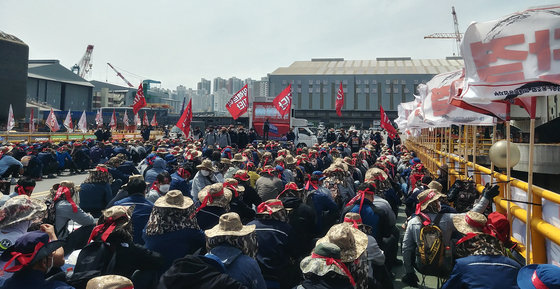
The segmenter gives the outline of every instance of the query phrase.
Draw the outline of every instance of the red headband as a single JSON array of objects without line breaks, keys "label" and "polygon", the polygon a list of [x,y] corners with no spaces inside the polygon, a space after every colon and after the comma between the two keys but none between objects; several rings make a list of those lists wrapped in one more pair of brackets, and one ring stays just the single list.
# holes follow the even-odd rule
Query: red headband
[{"label": "red headband", "polygon": [[214,201],[213,197],[223,196],[224,195],[224,191],[222,186],[222,190],[214,194],[211,194],[209,190],[208,193],[205,197],[201,203],[201,204],[190,217],[191,218],[193,218],[200,210],[208,205],[208,204],[213,202]]},{"label": "red headband", "polygon": [[20,185],[16,185],[15,188],[18,195],[27,195],[27,191],[32,191],[34,190],[34,186],[28,186],[24,187]]},{"label": "red headband", "polygon": [[322,256],[315,253],[312,253],[311,257],[313,258],[324,259],[327,265],[329,266],[334,264],[335,265],[343,271],[347,276],[352,286],[356,285],[355,281],[346,265],[342,263],[340,259],[336,259],[329,257]]},{"label": "red headband", "polygon": [[538,276],[537,273],[536,269],[532,275],[531,280],[531,281],[533,285],[534,285],[536,289],[548,289],[548,286],[545,285]]},{"label": "red headband", "polygon": [[89,244],[99,233],[103,232],[101,236],[101,241],[105,242],[109,236],[114,230],[116,227],[116,222],[121,219],[128,219],[128,218],[127,214],[116,219],[114,219],[111,217],[107,218],[104,223],[99,225],[95,227],[94,228],[88,240]]},{"label": "red headband", "polygon": [[223,183],[223,188],[227,188],[232,190],[233,192],[234,190],[235,196],[236,197],[238,197],[239,196],[236,186],[230,183]]},{"label": "red headband", "polygon": [[298,190],[298,188],[296,184],[294,183],[288,183],[290,184],[286,184],[285,189],[281,192],[278,194],[277,199],[279,199],[282,194],[288,190]]},{"label": "red headband", "polygon": [[362,219],[360,218],[356,220],[354,219],[352,219],[345,217],[344,220],[345,223],[352,223],[354,228],[358,229],[360,224],[362,224]]},{"label": "red headband", "polygon": [[64,195],[66,200],[71,204],[73,212],[76,213],[78,210],[76,203],[74,202],[72,198],[70,189],[67,187],[63,186],[59,186],[59,187],[53,200],[56,202],[58,200]]},{"label": "red headband", "polygon": [[273,208],[270,206],[276,206],[283,205],[281,201],[278,200],[278,201],[269,202],[269,203],[264,202],[260,204],[259,205],[257,208],[257,213],[264,213],[266,209],[269,215],[273,213]]},{"label": "red headband", "polygon": [[[44,245],[44,243],[40,242],[38,242],[35,247],[33,252],[25,254],[20,252],[11,252],[12,258],[4,265],[3,269],[7,272],[16,272],[20,270],[24,267],[28,265],[33,259],[39,251]],[[14,260],[16,260],[20,263],[9,268],[8,269],[9,266]]]},{"label": "red headband", "polygon": [[[364,190],[358,191],[358,192],[355,197],[354,197],[345,205],[348,206],[352,205],[359,199],[361,199],[359,209],[358,214],[360,214],[363,204],[364,200],[365,193],[366,194],[374,195],[376,193],[373,191],[371,191],[369,187]],[[373,186],[373,183],[372,184]]]},{"label": "red headband", "polygon": [[96,170],[101,172],[108,173],[108,169],[104,167],[98,166],[97,165]]}]

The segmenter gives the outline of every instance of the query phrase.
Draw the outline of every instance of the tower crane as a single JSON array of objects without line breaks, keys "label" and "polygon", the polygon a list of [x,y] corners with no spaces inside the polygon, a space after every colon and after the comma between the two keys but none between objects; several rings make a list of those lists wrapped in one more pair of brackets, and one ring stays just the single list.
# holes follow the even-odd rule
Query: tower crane
[{"label": "tower crane", "polygon": [[122,80],[126,82],[129,87],[134,87],[122,74],[118,71],[109,63],[106,64],[116,73],[117,73],[117,77],[118,75]]},{"label": "tower crane", "polygon": [[457,17],[457,15],[455,11],[454,6],[452,6],[452,13],[454,25],[454,29],[456,31],[453,33],[435,33],[425,36],[424,35],[424,39],[455,39],[457,47],[458,55],[461,56],[460,45],[463,34],[459,32],[458,22]]},{"label": "tower crane", "polygon": [[88,45],[85,53],[78,64],[75,64],[72,68],[72,72],[77,73],[80,77],[84,78],[88,75],[92,68],[92,64],[91,61],[94,45]]}]

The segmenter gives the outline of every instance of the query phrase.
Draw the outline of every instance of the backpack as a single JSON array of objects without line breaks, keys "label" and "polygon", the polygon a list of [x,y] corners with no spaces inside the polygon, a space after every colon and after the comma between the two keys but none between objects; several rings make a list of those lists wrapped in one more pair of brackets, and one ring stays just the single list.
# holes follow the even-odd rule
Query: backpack
[{"label": "backpack", "polygon": [[93,241],[85,246],[79,253],[72,275],[68,278],[67,283],[71,285],[77,289],[86,288],[87,282],[91,279],[95,277],[114,273],[116,261],[116,251],[107,242]]},{"label": "backpack", "polygon": [[463,213],[468,211],[473,208],[473,204],[479,197],[479,195],[475,188],[475,185],[473,181],[465,181],[457,180],[453,185],[449,191],[448,200],[453,203],[453,207],[457,210],[457,213]]},{"label": "backpack", "polygon": [[[423,225],[420,231],[420,241],[417,247],[416,269],[423,275],[434,276],[444,278],[448,277],[452,269],[451,251],[449,247],[445,247],[442,230],[439,226],[439,222],[444,214],[438,213],[434,221],[427,219],[431,222],[427,225]],[[421,220],[426,218],[419,216]]]}]

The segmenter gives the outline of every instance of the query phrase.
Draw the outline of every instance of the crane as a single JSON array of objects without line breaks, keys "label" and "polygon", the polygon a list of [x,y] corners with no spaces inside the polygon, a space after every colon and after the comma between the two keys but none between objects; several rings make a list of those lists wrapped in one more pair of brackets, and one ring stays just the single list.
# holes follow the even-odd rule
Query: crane
[{"label": "crane", "polygon": [[452,13],[454,25],[454,28],[455,32],[453,33],[435,33],[425,36],[424,39],[455,39],[457,47],[458,55],[461,56],[460,45],[463,34],[459,32],[459,28],[458,23],[456,11],[455,10],[453,5],[452,8]]},{"label": "crane", "polygon": [[108,66],[113,69],[122,80],[126,82],[129,87],[134,87],[122,74],[118,71],[109,63],[107,63]]},{"label": "crane", "polygon": [[88,45],[85,53],[78,64],[75,64],[72,68],[72,72],[77,73],[80,77],[84,78],[88,75],[92,68],[92,66],[91,59],[94,46],[95,45]]}]

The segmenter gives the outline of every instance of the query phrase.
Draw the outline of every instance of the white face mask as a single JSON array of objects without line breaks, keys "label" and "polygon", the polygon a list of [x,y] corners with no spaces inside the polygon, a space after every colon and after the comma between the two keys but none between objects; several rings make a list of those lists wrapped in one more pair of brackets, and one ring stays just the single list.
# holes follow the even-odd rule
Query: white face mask
[{"label": "white face mask", "polygon": [[167,193],[169,191],[170,187],[170,185],[168,184],[162,184],[164,185],[160,185],[159,188],[160,192],[165,193]]},{"label": "white face mask", "polygon": [[205,176],[205,177],[210,175],[210,172],[206,170],[202,170],[200,171],[203,176]]},{"label": "white face mask", "polygon": [[441,172],[438,168],[436,175],[438,175],[439,176]]}]

